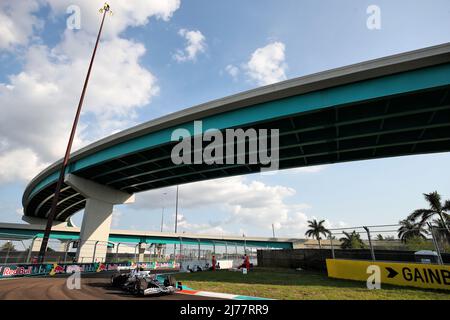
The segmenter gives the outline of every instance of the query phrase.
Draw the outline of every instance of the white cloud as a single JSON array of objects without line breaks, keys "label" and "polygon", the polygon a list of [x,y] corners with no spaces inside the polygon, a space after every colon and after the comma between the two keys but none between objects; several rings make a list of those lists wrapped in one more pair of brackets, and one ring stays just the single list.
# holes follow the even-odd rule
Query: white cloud
[{"label": "white cloud", "polygon": [[290,174],[295,173],[315,173],[322,172],[328,166],[326,165],[321,165],[319,166],[315,166],[303,167],[286,170],[286,172]]},{"label": "white cloud", "polygon": [[[109,3],[114,16],[108,17],[105,22],[103,34],[104,39],[107,39],[118,36],[129,27],[134,27],[146,25],[151,17],[167,21],[172,17],[174,13],[180,6],[180,0],[135,0],[131,1],[115,0],[110,0]],[[87,33],[96,34],[98,30],[100,22],[100,17],[99,8],[103,5],[103,1],[81,0],[45,0],[50,6],[52,10],[52,14],[56,16],[66,15],[66,11],[67,7],[74,4],[80,7],[81,11],[81,30]]]},{"label": "white cloud", "polygon": [[[244,177],[233,177],[200,182],[180,186],[179,197],[179,213],[178,226],[187,232],[210,233],[237,233],[236,225],[243,229],[261,230],[262,234],[270,234],[273,222],[278,236],[284,236],[303,237],[307,227],[307,220],[310,219],[304,211],[310,209],[310,205],[299,203],[292,204],[287,201],[297,193],[294,189],[279,185],[271,186],[258,181],[249,181]],[[166,206],[172,205],[173,189],[167,190],[158,190],[137,194],[136,203],[132,205],[132,209],[143,210],[155,209],[160,211],[161,205],[161,192],[167,192],[171,196],[165,199]],[[213,214],[203,217],[211,221],[199,224],[190,222],[180,210],[196,210],[196,209],[205,211],[212,210],[221,211],[221,220]]]},{"label": "white cloud", "polygon": [[240,71],[238,67],[233,65],[227,65],[225,69],[225,71],[234,79],[232,80],[236,80],[240,72]]},{"label": "white cloud", "polygon": [[[75,35],[68,31],[62,43],[54,48],[34,45],[28,49],[25,67],[20,73],[10,76],[9,84],[0,84],[0,109],[9,116],[0,118],[0,135],[6,138],[5,144],[10,147],[30,148],[45,162],[56,159],[62,155],[75,111],[84,79],[90,52],[89,37],[81,33]],[[88,116],[79,129],[74,146],[75,149],[89,142],[130,125],[134,121],[136,110],[151,101],[151,97],[159,92],[155,77],[147,70],[139,65],[139,59],[145,52],[144,45],[118,38],[101,43],[83,108],[83,115]],[[18,124],[27,130],[18,130]]]},{"label": "white cloud", "polygon": [[200,31],[196,30],[189,31],[190,30],[183,29],[179,30],[179,35],[186,39],[186,47],[182,50],[178,50],[176,54],[172,57],[178,62],[191,61],[195,61],[199,53],[204,53],[206,49],[206,40],[204,36]]},{"label": "white cloud", "polygon": [[28,149],[15,149],[8,152],[2,152],[0,155],[0,183],[11,182],[17,180],[28,180],[35,176],[40,170],[44,169],[45,165],[40,163],[38,158],[32,150]]},{"label": "white cloud", "polygon": [[218,234],[224,235],[225,234],[230,234],[222,227],[220,222],[210,222],[197,224],[188,222],[185,216],[179,213],[178,215],[177,232],[183,232],[185,231],[191,233],[213,234],[217,235]]},{"label": "white cloud", "polygon": [[[0,119],[0,183],[14,179],[28,179],[46,164],[62,157],[92,51],[99,22],[98,5],[86,0],[76,2],[82,9],[81,31],[65,30],[59,43],[52,47],[44,45],[32,44],[22,52],[23,67],[20,72],[10,75],[8,81],[0,84],[0,113],[9,115]],[[121,38],[119,34],[129,26],[137,26],[145,24],[151,16],[167,21],[179,6],[179,0],[157,1],[142,1],[130,3],[123,1],[111,3],[116,13],[105,22],[104,29],[105,33],[99,46],[83,108],[82,117],[74,143],[74,150],[92,141],[135,124],[138,110],[149,103],[159,91],[156,78],[152,73],[140,64],[140,59],[146,52],[144,44]],[[53,15],[65,15],[65,10],[72,1],[48,0]],[[7,163],[21,163],[26,160],[26,170],[16,173],[10,172]],[[8,11],[4,11],[10,20],[15,17]]]},{"label": "white cloud", "polygon": [[[26,45],[33,35],[33,31],[42,27],[44,22],[38,19],[35,13],[43,6],[48,4],[50,7],[50,15],[54,17],[67,16],[66,10],[71,4],[80,7],[81,19],[81,31],[92,35],[97,33],[100,21],[100,14],[98,10],[104,2],[87,0],[23,0],[21,1],[2,1],[0,4],[0,49],[11,49],[18,45]],[[114,14],[111,18],[106,20],[103,32],[103,39],[110,39],[116,37],[130,26],[134,27],[146,25],[151,17],[168,21],[180,6],[180,0],[137,0],[131,1],[111,0],[108,1]]]},{"label": "white cloud", "polygon": [[122,212],[116,209],[115,208],[112,214],[112,218],[111,227],[117,227],[119,226],[122,215]]},{"label": "white cloud", "polygon": [[328,165],[321,165],[317,166],[314,166],[304,167],[289,169],[270,171],[260,173],[261,176],[274,176],[280,174],[290,174],[288,175],[297,174],[308,174],[317,173],[321,172],[326,169]]},{"label": "white cloud", "polygon": [[26,45],[30,39],[34,29],[38,29],[42,27],[43,23],[32,14],[38,10],[39,5],[37,0],[27,0],[23,1],[4,1],[0,2],[0,50],[11,50],[20,45]]},{"label": "white cloud", "polygon": [[15,211],[16,215],[20,217],[24,216],[23,215],[23,208],[17,208]]},{"label": "white cloud", "polygon": [[260,85],[267,85],[285,80],[287,78],[285,73],[288,65],[285,62],[285,45],[281,42],[274,42],[262,48],[258,48],[252,55],[245,68],[250,79]]}]

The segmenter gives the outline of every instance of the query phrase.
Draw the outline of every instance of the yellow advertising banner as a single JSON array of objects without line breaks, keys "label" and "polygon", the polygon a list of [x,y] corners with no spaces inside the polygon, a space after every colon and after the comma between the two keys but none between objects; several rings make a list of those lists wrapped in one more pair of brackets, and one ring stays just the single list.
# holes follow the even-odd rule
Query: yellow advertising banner
[{"label": "yellow advertising banner", "polygon": [[[374,279],[378,275],[381,285],[386,284],[434,289],[441,289],[450,290],[450,265],[444,265],[427,264],[415,263],[385,262],[352,260],[328,259],[326,261],[329,277],[343,279],[365,281]],[[379,275],[376,274],[378,271]]]}]

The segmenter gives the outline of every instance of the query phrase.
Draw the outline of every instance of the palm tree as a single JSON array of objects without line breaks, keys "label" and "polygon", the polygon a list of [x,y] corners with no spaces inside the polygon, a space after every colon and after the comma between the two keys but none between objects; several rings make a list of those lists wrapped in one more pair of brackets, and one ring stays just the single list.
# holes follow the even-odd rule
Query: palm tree
[{"label": "palm tree", "polygon": [[322,220],[318,222],[315,218],[313,221],[309,220],[307,221],[309,225],[308,226],[310,229],[307,230],[305,234],[307,237],[311,237],[317,239],[319,244],[319,248],[321,249],[321,239],[320,235],[329,236],[331,236],[331,232],[323,225],[325,221],[326,220]]},{"label": "palm tree", "polygon": [[429,204],[429,209],[418,209],[416,210],[408,216],[408,219],[414,222],[419,219],[418,223],[422,226],[425,226],[427,222],[433,218],[433,216],[438,215],[442,225],[447,231],[450,235],[450,229],[448,223],[450,219],[450,200],[447,200],[443,203],[441,203],[441,197],[437,191],[423,195]]},{"label": "palm tree", "polygon": [[438,241],[443,243],[446,242],[450,243],[450,235],[446,230],[450,224],[450,219],[447,219],[447,225],[444,225],[442,221],[438,219],[435,219],[431,225],[431,226]]},{"label": "palm tree", "polygon": [[399,222],[401,226],[398,230],[398,238],[403,242],[405,242],[413,238],[420,238],[425,239],[426,237],[427,232],[424,228],[424,226],[419,223],[416,223],[408,219],[406,219]]},{"label": "palm tree", "polygon": [[15,247],[13,243],[9,241],[5,242],[0,248],[0,251],[8,251],[13,252],[11,251],[16,251]]},{"label": "palm tree", "polygon": [[343,230],[343,234],[346,236],[341,238],[340,237],[341,244],[341,248],[344,249],[361,249],[366,247],[364,243],[361,239],[359,234],[358,232],[357,234],[355,230],[351,233],[348,233],[344,231]]}]

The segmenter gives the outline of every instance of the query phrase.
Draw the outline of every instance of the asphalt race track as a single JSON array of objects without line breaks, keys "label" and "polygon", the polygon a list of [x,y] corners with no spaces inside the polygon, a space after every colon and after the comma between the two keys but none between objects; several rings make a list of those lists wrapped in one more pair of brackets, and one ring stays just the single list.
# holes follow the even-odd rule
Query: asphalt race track
[{"label": "asphalt race track", "polygon": [[29,277],[0,280],[0,300],[100,300],[140,300],[144,299],[161,300],[218,300],[213,298],[188,295],[178,293],[171,295],[152,297],[137,297],[115,288],[110,285],[110,279],[111,273],[105,272],[106,273],[83,274],[81,278],[81,289],[70,290],[66,285],[67,276],[49,277]]}]

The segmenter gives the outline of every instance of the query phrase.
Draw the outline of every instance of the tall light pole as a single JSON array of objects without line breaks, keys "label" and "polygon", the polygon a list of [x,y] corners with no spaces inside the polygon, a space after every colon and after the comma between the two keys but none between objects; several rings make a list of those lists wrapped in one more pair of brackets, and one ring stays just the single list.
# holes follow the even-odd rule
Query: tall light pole
[{"label": "tall light pole", "polygon": [[[176,195],[176,205],[175,220],[175,224],[174,228],[175,234],[177,233],[177,229],[178,215],[178,205],[179,191],[179,187],[177,184]],[[174,257],[176,260],[176,242],[174,245]]]},{"label": "tall light pole", "polygon": [[164,204],[165,206],[164,202],[165,196],[167,193],[164,192],[162,196],[162,207],[161,222],[161,232],[163,232],[164,216]]},{"label": "tall light pole", "polygon": [[102,18],[94,49],[92,55],[85,80],[76,113],[73,123],[64,158],[60,170],[59,178],[57,182],[51,208],[48,217],[46,226],[41,245],[38,258],[38,262],[42,263],[44,260],[53,221],[55,217],[61,189],[64,182],[65,173],[69,160],[72,146],[84,99],[90,75],[100,38],[106,14],[106,13],[110,11],[110,7],[106,2],[100,10],[102,14]]},{"label": "tall light pole", "polygon": [[177,233],[177,229],[178,213],[178,205],[179,191],[179,187],[177,184],[176,195],[176,204],[175,221],[175,227],[174,232]]},{"label": "tall light pole", "polygon": [[275,238],[275,230],[273,222],[272,224],[272,228],[273,238]]}]

